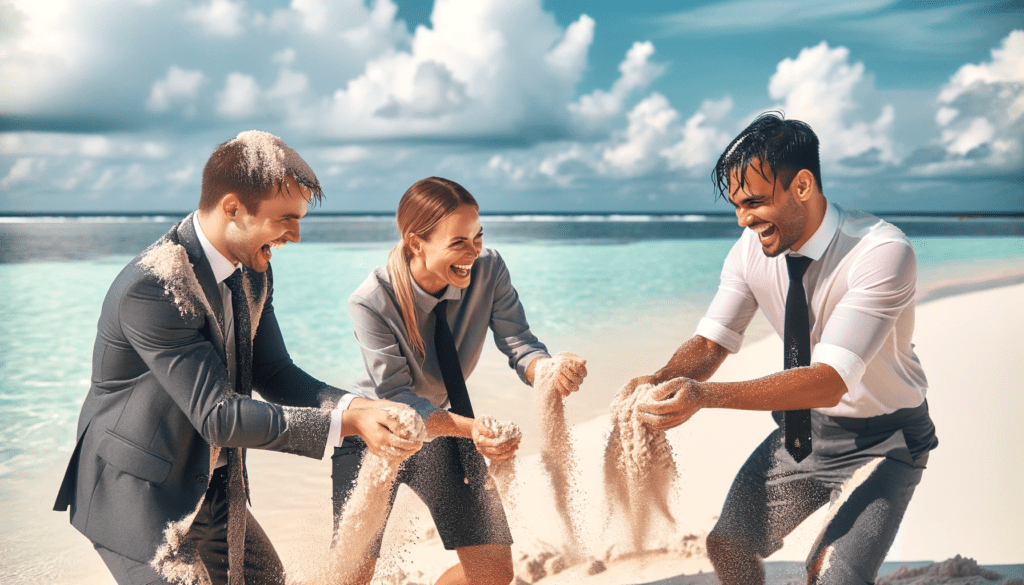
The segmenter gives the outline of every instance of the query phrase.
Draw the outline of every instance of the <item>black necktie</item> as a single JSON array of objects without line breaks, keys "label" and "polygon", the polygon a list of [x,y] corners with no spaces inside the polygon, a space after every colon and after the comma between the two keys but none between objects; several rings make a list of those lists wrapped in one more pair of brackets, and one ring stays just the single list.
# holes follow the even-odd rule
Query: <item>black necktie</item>
[{"label": "black necktie", "polygon": [[[786,255],[786,259],[790,282],[786,300],[784,327],[785,360],[784,367],[788,369],[811,365],[809,313],[805,290],[802,281],[804,273],[812,261],[809,257]],[[811,417],[809,409],[786,411],[784,415],[785,447],[798,463],[811,454]]]},{"label": "black necktie", "polygon": [[442,300],[434,307],[435,324],[434,339],[435,349],[443,380],[447,390],[452,413],[470,418],[474,418],[473,410],[471,405],[453,337],[447,322],[447,300]]},{"label": "black necktie", "polygon": [[236,375],[235,388],[238,393],[245,396],[251,396],[252,370],[252,347],[251,326],[248,301],[244,290],[242,269],[238,269],[234,272],[224,281],[230,290],[231,294],[235,340],[236,364]]}]

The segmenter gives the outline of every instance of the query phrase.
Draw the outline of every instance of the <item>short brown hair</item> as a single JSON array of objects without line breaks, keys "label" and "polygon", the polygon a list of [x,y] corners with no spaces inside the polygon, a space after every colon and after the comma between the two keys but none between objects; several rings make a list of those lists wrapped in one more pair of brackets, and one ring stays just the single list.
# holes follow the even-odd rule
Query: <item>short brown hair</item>
[{"label": "short brown hair", "polygon": [[212,210],[225,194],[234,193],[250,213],[256,213],[262,201],[270,197],[274,186],[278,194],[287,176],[291,176],[299,184],[310,190],[310,203],[319,203],[323,195],[318,179],[305,161],[280,138],[268,133],[254,130],[240,133],[234,138],[219,145],[208,159],[203,172],[199,209],[205,211]]}]

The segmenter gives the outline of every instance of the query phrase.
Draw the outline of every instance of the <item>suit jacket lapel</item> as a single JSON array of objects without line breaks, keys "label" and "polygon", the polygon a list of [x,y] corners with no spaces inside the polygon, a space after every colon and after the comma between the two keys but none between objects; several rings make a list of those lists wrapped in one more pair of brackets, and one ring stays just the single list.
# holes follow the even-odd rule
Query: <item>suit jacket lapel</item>
[{"label": "suit jacket lapel", "polygon": [[205,296],[219,326],[210,328],[213,336],[212,340],[222,357],[226,359],[224,333],[226,328],[222,297],[210,264],[204,253],[193,224],[193,211],[170,232],[171,239],[185,249],[194,274]]}]

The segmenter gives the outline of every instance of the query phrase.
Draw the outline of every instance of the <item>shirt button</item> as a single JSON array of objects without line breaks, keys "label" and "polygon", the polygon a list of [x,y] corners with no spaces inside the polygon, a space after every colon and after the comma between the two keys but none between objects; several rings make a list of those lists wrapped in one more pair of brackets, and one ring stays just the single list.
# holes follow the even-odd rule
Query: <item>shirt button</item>
[{"label": "shirt button", "polygon": [[202,484],[206,483],[207,481],[207,476],[204,474],[200,474],[196,476],[197,483]]}]

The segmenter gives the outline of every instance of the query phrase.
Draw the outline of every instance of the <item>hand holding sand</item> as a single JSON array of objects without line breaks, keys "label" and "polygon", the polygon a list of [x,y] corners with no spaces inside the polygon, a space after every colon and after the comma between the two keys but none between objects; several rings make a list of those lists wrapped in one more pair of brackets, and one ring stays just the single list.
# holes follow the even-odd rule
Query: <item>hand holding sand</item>
[{"label": "hand holding sand", "polygon": [[376,400],[356,399],[344,414],[342,435],[358,434],[364,441],[371,452],[381,457],[393,460],[402,461],[418,451],[422,445],[421,434],[417,432],[412,432],[407,428],[406,415],[401,414],[412,409],[406,405],[385,400]]},{"label": "hand holding sand", "polygon": [[667,381],[652,388],[641,397],[637,403],[638,416],[643,423],[656,430],[663,431],[680,425],[685,422],[704,406],[704,394],[699,382],[689,378],[681,377]]},{"label": "hand holding sand", "polygon": [[479,452],[493,462],[510,460],[514,457],[522,438],[522,433],[518,426],[511,422],[500,421],[489,416],[484,416],[474,421],[472,432],[472,438]]},{"label": "hand holding sand", "polygon": [[[531,364],[531,372],[534,368],[550,370],[546,373],[550,382],[562,397],[567,397],[573,392],[577,391],[587,375],[586,360],[577,355],[570,352],[561,352],[552,358],[540,358]],[[550,371],[553,367],[555,371]]]}]

